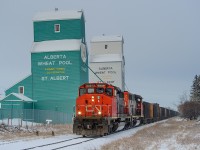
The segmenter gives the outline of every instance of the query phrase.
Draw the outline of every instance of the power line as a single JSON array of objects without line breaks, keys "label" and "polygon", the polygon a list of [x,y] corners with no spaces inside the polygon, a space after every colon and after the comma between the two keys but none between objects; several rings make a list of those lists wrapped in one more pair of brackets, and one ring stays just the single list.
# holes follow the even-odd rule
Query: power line
[{"label": "power line", "polygon": [[128,92],[129,90],[129,89],[125,82],[124,81],[125,86],[127,89]]},{"label": "power line", "polygon": [[96,74],[86,63],[83,63],[87,66],[85,67],[88,67],[91,72],[103,83],[106,83],[97,75]]}]

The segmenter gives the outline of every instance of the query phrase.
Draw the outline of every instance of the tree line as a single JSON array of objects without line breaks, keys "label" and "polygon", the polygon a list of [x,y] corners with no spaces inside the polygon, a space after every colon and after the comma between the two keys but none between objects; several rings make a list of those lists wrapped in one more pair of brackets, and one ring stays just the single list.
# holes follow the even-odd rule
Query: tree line
[{"label": "tree line", "polygon": [[178,107],[178,111],[179,111],[181,116],[186,118],[193,119],[197,119],[200,115],[200,75],[195,75],[192,86],[191,85],[191,90],[189,98],[188,98],[186,94],[183,94],[180,99],[181,100],[179,105]]}]

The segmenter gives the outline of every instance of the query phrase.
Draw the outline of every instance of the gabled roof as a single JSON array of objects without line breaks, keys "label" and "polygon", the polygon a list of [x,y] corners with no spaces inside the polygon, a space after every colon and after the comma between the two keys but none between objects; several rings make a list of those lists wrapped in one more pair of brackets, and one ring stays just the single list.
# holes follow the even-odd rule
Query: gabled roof
[{"label": "gabled roof", "polygon": [[123,43],[123,36],[119,35],[102,35],[100,36],[96,36],[91,39],[91,42],[117,42],[122,41]]},{"label": "gabled roof", "polygon": [[73,10],[63,11],[58,10],[56,11],[44,12],[40,12],[36,14],[33,18],[33,21],[43,21],[58,20],[65,20],[76,19],[80,19],[83,13],[83,11],[82,10],[78,11]]},{"label": "gabled roof", "polygon": [[80,39],[76,40],[78,39],[68,39],[66,40],[54,40],[38,42],[34,42],[32,46],[31,52],[33,53],[42,52],[47,52],[64,51],[69,51],[80,50],[81,42],[81,40]]},{"label": "gabled roof", "polygon": [[33,100],[30,98],[22,94],[16,93],[10,93],[10,94],[3,98],[1,101],[11,101],[15,102],[13,101],[17,102],[15,101],[29,102],[38,102],[34,100]]},{"label": "gabled roof", "polygon": [[7,91],[8,90],[17,84],[26,79],[30,77],[31,76],[33,75],[31,74],[29,75],[28,75],[15,83],[16,84],[13,84],[4,91]]}]

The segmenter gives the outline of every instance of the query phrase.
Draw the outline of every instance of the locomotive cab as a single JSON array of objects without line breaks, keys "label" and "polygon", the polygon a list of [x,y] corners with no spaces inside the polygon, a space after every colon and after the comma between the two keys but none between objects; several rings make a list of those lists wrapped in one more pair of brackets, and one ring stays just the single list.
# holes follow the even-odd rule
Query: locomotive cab
[{"label": "locomotive cab", "polygon": [[76,117],[83,117],[87,118],[94,117],[108,117],[115,116],[116,114],[113,107],[116,107],[113,105],[113,101],[115,101],[114,88],[113,86],[109,86],[108,84],[98,83],[94,83],[92,84],[86,84],[82,85],[79,89],[79,95],[76,101]]}]

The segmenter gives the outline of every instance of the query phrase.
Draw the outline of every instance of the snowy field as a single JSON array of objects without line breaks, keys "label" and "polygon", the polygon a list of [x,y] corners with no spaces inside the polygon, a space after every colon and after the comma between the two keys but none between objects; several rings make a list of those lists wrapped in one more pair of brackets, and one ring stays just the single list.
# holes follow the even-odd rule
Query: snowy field
[{"label": "snowy field", "polygon": [[118,140],[117,142],[113,142],[102,147],[103,150],[111,149],[114,150],[127,150],[125,149],[134,150],[196,150],[200,150],[200,121],[194,120],[187,120],[176,117],[177,118],[172,118],[167,120],[164,122],[160,122],[156,123],[152,126],[148,127],[146,127],[142,130],[138,131],[133,135],[127,138],[123,138],[122,140]]},{"label": "snowy field", "polygon": [[[40,130],[43,131],[47,131],[50,136],[41,136],[43,135],[36,136],[20,137],[20,139],[15,138],[10,140],[8,139],[0,141],[0,150],[13,150],[11,149],[19,150],[31,148],[35,150],[47,150],[54,149],[58,148],[60,149],[79,150],[108,149],[116,150],[117,149],[122,150],[131,149],[129,150],[142,149],[153,150],[157,149],[162,150],[175,149],[180,150],[200,149],[200,122],[194,121],[188,121],[178,118],[174,118],[167,120],[147,125],[138,127],[130,130],[94,139],[90,137],[86,138],[72,134],[68,131],[69,132],[63,135],[59,135],[55,129],[57,127],[52,127],[47,130]],[[55,136],[52,136],[50,133],[51,129],[55,131]],[[77,145],[72,145],[76,143],[80,143]],[[71,146],[65,147],[62,146],[70,145]],[[73,128],[69,127],[70,131]],[[88,142],[82,142],[86,140]],[[13,137],[15,134],[13,132]],[[73,138],[77,139],[71,140]],[[64,148],[59,148],[59,147],[63,147]],[[50,144],[55,143],[57,144]]]}]

